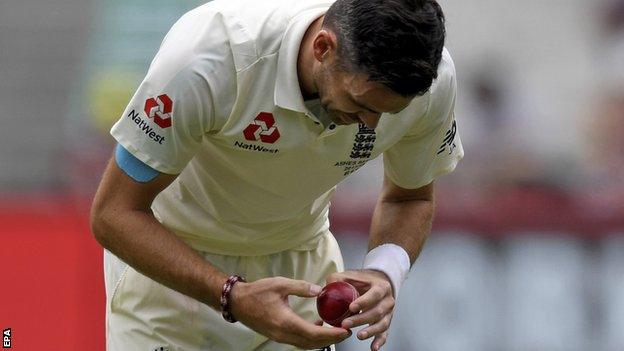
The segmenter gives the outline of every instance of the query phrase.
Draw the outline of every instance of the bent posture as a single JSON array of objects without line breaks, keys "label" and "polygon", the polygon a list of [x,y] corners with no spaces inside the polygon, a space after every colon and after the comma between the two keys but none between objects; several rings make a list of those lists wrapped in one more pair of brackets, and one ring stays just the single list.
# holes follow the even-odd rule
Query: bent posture
[{"label": "bent posture", "polygon": [[[105,249],[105,272],[107,291],[107,350],[266,350],[333,349],[333,345],[350,336],[349,328],[367,324],[356,337],[371,340],[371,350],[378,350],[386,341],[396,298],[403,280],[419,253],[429,231],[434,210],[433,181],[440,175],[452,171],[463,154],[453,113],[456,89],[454,65],[444,46],[444,16],[434,0],[280,0],[276,1],[216,0],[186,13],[169,31],[140,86],[111,132],[119,145],[104,174],[92,207],[92,231]],[[344,271],[340,250],[329,229],[329,202],[337,183],[380,154],[384,159],[385,181],[372,218],[369,248],[361,270]],[[362,295],[349,306],[356,314],[344,320],[340,329],[319,324],[313,299],[327,281],[351,282]]]}]

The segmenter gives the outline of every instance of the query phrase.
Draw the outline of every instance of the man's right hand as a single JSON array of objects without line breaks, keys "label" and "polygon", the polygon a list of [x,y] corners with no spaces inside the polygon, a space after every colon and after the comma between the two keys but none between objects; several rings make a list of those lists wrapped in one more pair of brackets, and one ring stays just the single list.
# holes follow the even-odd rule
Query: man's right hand
[{"label": "man's right hand", "polygon": [[340,328],[330,327],[323,327],[305,320],[294,312],[288,302],[288,295],[311,298],[316,297],[320,292],[321,287],[302,280],[294,280],[282,277],[264,278],[250,283],[239,282],[235,285],[231,293],[231,307],[234,317],[250,328],[277,342],[288,344],[304,349],[319,349],[342,341],[351,335],[350,331]]}]

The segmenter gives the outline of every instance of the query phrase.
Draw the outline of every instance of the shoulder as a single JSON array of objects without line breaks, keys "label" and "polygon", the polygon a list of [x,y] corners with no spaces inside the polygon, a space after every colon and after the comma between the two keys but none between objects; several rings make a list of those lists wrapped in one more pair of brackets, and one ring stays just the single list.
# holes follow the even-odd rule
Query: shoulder
[{"label": "shoulder", "polygon": [[179,18],[169,31],[163,41],[156,57],[154,63],[166,62],[170,67],[169,71],[174,72],[178,69],[200,62],[207,68],[215,71],[223,69],[223,63],[231,63],[234,72],[240,71],[257,61],[260,57],[278,49],[280,43],[279,39],[288,21],[287,0],[281,0],[266,2],[261,2],[250,0],[213,0],[190,11]]},{"label": "shoulder", "polygon": [[206,97],[209,93],[215,100],[220,102],[219,106],[228,105],[223,99],[229,101],[236,90],[236,63],[232,48],[233,41],[229,25],[221,8],[217,3],[226,3],[220,0],[216,0],[189,11],[176,21],[163,40],[157,53],[149,67],[144,83],[149,85],[150,89],[157,90],[167,87],[173,90],[180,90],[182,96],[189,96],[196,95]]},{"label": "shoulder", "polygon": [[[236,40],[234,54],[244,55],[249,59],[245,62],[250,65],[260,58],[278,53],[284,36],[289,26],[299,15],[310,11],[329,8],[335,0],[274,0],[266,2],[254,0],[215,0],[214,3],[220,3],[219,8],[223,15],[228,27],[230,38]],[[237,67],[241,69],[245,67]]]},{"label": "shoulder", "polygon": [[235,71],[243,70],[265,56],[275,54],[279,51],[283,37],[291,21],[300,14],[312,10],[329,8],[334,0],[275,0],[264,2],[253,0],[214,0],[190,11],[183,15],[173,26],[163,41],[158,55],[163,56],[167,54],[174,56],[178,65],[183,65],[201,56],[202,60],[217,61],[230,60],[234,66]]},{"label": "shoulder", "polygon": [[162,74],[175,74],[187,68],[208,72],[218,70],[233,63],[231,49],[231,41],[228,35],[227,24],[217,7],[212,4],[222,1],[213,1],[189,11],[179,18],[166,35],[151,66],[158,65]]},{"label": "shoulder", "polygon": [[452,109],[455,103],[457,88],[457,80],[454,62],[448,50],[444,48],[441,62],[438,67],[438,75],[431,87],[429,92],[430,98],[429,97],[428,115],[439,115],[443,118],[445,118],[448,111]]},{"label": "shoulder", "polygon": [[438,76],[434,81],[430,89],[430,93],[432,96],[432,100],[436,100],[448,98],[449,95],[454,95],[457,86],[456,79],[457,81],[455,66],[452,58],[448,50],[444,47],[442,58],[438,68]]},{"label": "shoulder", "polygon": [[456,81],[456,75],[454,63],[448,50],[445,47],[438,69],[438,76],[433,82],[429,90],[422,96],[415,98],[405,113],[414,121],[407,135],[409,136],[418,135],[431,132],[448,121],[449,117],[452,116],[455,103],[457,86]]}]

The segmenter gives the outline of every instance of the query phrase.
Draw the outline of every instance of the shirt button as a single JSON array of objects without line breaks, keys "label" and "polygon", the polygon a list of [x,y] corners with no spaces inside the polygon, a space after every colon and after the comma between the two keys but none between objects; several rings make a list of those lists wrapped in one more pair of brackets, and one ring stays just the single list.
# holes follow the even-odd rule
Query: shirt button
[{"label": "shirt button", "polygon": [[336,127],[336,125],[334,124],[330,124],[329,127],[330,130],[334,130]]}]

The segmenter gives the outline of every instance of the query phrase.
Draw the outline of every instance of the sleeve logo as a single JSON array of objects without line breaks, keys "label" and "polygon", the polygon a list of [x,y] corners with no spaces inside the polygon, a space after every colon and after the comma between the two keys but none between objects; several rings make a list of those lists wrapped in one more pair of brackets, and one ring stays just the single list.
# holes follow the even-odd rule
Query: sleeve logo
[{"label": "sleeve logo", "polygon": [[448,147],[448,151],[449,155],[453,152],[456,147],[456,146],[455,142],[454,142],[457,130],[456,121],[454,120],[450,129],[445,133],[445,137],[442,144],[439,148],[437,152],[438,155],[444,152]]},{"label": "sleeve logo", "polygon": [[172,123],[172,116],[171,116],[173,104],[172,100],[168,96],[167,94],[158,95],[157,98],[151,98],[147,99],[145,103],[144,110],[148,118],[153,119],[154,123],[163,129],[171,127]]},{"label": "sleeve logo", "polygon": [[253,141],[257,141],[259,140],[265,143],[274,143],[280,138],[280,134],[278,129],[275,124],[275,120],[272,113],[262,112],[243,130],[243,134],[246,140]]}]

